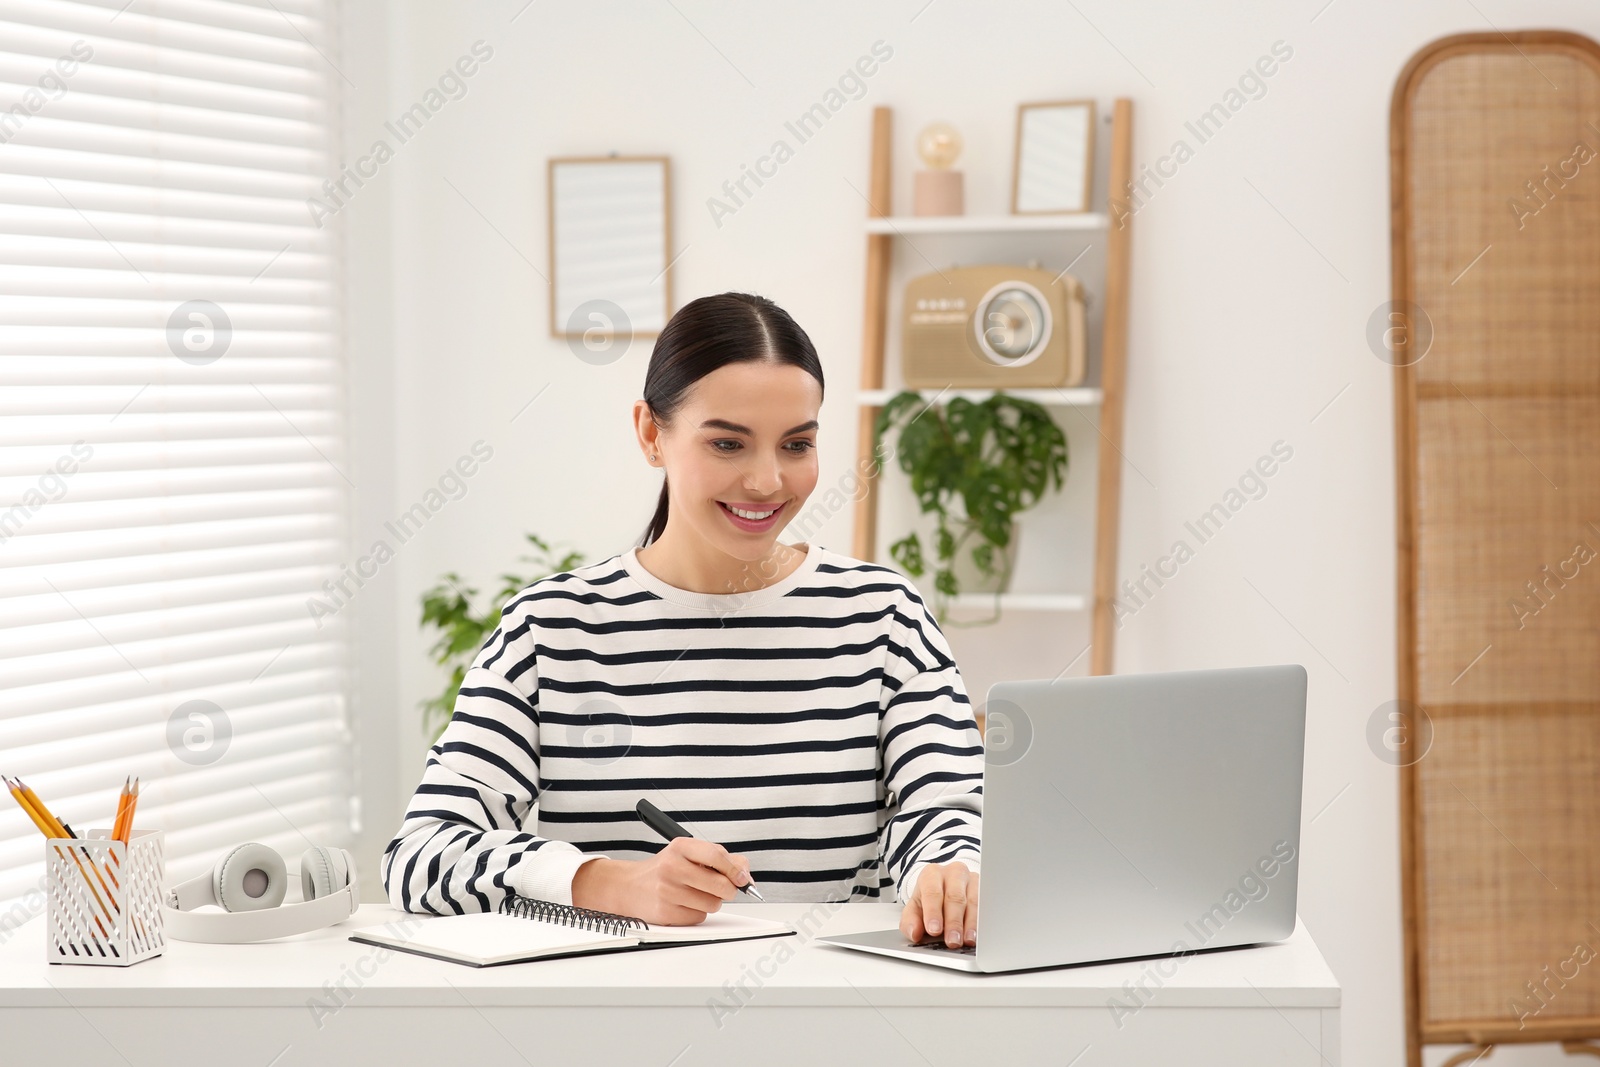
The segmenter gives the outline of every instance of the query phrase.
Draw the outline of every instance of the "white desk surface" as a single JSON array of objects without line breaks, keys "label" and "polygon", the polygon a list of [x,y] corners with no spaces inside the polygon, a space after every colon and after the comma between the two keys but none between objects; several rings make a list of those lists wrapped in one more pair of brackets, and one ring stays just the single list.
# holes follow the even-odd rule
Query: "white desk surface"
[{"label": "white desk surface", "polygon": [[[1197,954],[997,975],[969,974],[817,944],[806,933],[783,938],[678,947],[477,968],[348,941],[353,930],[409,920],[436,921],[379,904],[363,904],[356,915],[334,927],[291,938],[245,945],[215,945],[168,940],[164,955],[122,968],[45,962],[46,923],[42,914],[14,931],[0,948],[0,1009],[85,1007],[305,1007],[308,997],[329,995],[326,983],[346,982],[357,1003],[369,1007],[439,1006],[442,991],[454,988],[478,1006],[704,1006],[709,996],[726,996],[725,984],[760,971],[760,1000],[769,1006],[885,1006],[1093,1007],[1104,1011],[1108,996],[1127,996],[1123,984],[1147,979],[1155,961],[1176,972],[1160,981],[1150,1006],[1338,1010],[1341,988],[1301,921],[1286,942]],[[726,904],[726,910],[792,921],[819,906],[812,934],[846,933],[897,926],[901,908],[894,903],[808,904]],[[783,943],[795,954],[779,963],[772,956]]]}]

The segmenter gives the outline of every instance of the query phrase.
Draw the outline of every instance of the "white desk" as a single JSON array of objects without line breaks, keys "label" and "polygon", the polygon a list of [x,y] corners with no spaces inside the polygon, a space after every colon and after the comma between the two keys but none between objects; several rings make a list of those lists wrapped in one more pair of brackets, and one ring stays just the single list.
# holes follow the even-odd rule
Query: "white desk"
[{"label": "white desk", "polygon": [[[813,935],[895,927],[900,908],[879,903],[801,905],[728,904],[727,909],[794,921],[813,908],[806,935],[474,968],[350,942],[354,928],[422,918],[370,903],[340,926],[275,942],[225,946],[169,941],[164,955],[126,968],[46,964],[42,915],[19,928],[0,949],[0,1062],[19,1065],[74,1061],[142,1067],[438,1064],[465,1067],[589,1064],[651,1067],[894,1064],[976,1067],[995,1063],[1093,1066],[1163,1064],[1290,1067],[1339,1064],[1339,986],[1302,923],[1286,943],[1154,960],[998,975],[970,975],[816,944]],[[1107,1001],[1143,978],[1147,1001],[1117,1020]]]}]

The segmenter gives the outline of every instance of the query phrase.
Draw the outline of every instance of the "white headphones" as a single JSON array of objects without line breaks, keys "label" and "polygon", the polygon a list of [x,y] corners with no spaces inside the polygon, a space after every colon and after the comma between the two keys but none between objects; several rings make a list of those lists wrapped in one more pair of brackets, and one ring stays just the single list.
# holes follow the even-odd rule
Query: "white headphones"
[{"label": "white headphones", "polygon": [[[257,842],[238,845],[217,859],[212,871],[166,889],[162,910],[165,934],[179,941],[238,944],[305,933],[338,923],[356,912],[359,902],[355,859],[346,849],[312,846],[301,855],[300,874],[303,902],[281,905],[287,885],[286,863],[276,851]],[[222,913],[192,911],[205,904],[222,907]]]}]

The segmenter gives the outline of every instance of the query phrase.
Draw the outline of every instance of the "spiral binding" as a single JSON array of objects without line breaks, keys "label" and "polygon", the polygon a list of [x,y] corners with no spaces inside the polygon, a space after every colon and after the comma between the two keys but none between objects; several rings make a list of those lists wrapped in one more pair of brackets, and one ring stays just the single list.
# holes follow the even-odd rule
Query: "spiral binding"
[{"label": "spiral binding", "polygon": [[649,924],[640,918],[521,896],[511,889],[500,904],[498,912],[582,929],[624,936],[631,927],[649,929]]}]

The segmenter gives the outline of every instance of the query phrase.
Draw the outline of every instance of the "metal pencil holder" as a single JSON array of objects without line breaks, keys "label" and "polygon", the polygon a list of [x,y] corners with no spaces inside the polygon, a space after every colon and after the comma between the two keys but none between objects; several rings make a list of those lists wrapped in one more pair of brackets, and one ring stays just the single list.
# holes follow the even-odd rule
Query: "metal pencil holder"
[{"label": "metal pencil holder", "polygon": [[45,841],[48,893],[48,926],[46,944],[47,962],[118,966],[129,965],[163,953],[165,941],[160,902],[164,873],[164,842],[161,830],[134,830],[127,845],[111,837],[109,828],[91,829],[86,838],[52,838]]}]

